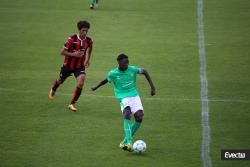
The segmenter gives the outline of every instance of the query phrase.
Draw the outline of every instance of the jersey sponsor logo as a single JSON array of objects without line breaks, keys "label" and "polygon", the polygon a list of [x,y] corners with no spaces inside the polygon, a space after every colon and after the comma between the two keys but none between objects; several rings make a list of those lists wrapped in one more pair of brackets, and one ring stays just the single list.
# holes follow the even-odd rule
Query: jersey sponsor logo
[{"label": "jersey sponsor logo", "polygon": [[121,86],[124,88],[130,87],[130,85],[131,85],[135,82],[132,81],[128,82],[127,82]]}]

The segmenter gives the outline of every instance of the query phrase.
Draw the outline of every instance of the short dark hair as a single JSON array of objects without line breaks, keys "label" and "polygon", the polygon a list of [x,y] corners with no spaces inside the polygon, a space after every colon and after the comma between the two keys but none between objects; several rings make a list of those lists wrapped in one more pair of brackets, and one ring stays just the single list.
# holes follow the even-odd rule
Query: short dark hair
[{"label": "short dark hair", "polygon": [[128,59],[128,56],[124,54],[120,54],[119,56],[118,54],[117,61],[120,61],[124,59]]},{"label": "short dark hair", "polygon": [[88,28],[89,30],[90,26],[90,23],[89,22],[84,20],[85,21],[79,21],[77,24],[78,30],[81,30],[83,28]]}]

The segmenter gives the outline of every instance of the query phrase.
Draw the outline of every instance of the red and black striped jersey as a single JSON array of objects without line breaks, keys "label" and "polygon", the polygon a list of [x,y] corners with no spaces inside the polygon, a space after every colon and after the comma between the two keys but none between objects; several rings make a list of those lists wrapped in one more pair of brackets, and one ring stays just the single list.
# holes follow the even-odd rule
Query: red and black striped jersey
[{"label": "red and black striped jersey", "polygon": [[86,36],[83,40],[79,37],[80,36],[75,34],[75,35],[70,36],[67,40],[64,45],[64,49],[67,49],[68,52],[72,52],[72,53],[76,51],[80,51],[84,52],[84,56],[81,57],[81,58],[69,56],[67,54],[65,57],[63,66],[65,67],[69,67],[71,69],[80,68],[84,66],[85,59],[88,48],[92,47],[93,43],[92,39],[91,38]]}]

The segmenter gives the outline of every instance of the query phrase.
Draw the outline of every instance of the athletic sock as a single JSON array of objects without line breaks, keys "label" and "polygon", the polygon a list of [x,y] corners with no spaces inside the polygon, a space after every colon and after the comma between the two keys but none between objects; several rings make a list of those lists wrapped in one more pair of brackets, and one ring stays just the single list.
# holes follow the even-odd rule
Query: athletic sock
[{"label": "athletic sock", "polygon": [[132,141],[132,136],[131,125],[131,121],[128,119],[124,119],[124,128],[125,138],[127,139],[127,143],[130,143],[131,145]]},{"label": "athletic sock", "polygon": [[141,122],[134,122],[131,127],[132,135],[133,137],[134,135],[139,128],[140,128],[141,124]]},{"label": "athletic sock", "polygon": [[82,88],[76,87],[74,91],[73,96],[71,102],[71,104],[75,104],[79,97],[80,97],[82,90]]},{"label": "athletic sock", "polygon": [[124,137],[124,138],[121,142],[121,144],[126,144],[127,142],[126,137]]},{"label": "athletic sock", "polygon": [[57,83],[57,80],[55,80],[53,81],[52,90],[55,91],[56,91],[60,84]]},{"label": "athletic sock", "polygon": [[96,4],[96,0],[90,0],[91,4]]}]

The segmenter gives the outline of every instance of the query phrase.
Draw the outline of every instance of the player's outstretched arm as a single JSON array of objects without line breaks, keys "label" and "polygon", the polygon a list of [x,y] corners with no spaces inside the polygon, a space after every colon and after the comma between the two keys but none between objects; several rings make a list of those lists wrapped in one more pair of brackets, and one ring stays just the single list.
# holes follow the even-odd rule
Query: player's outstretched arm
[{"label": "player's outstretched arm", "polygon": [[149,83],[149,84],[151,88],[151,96],[154,96],[155,94],[155,87],[151,78],[148,72],[146,71],[148,70],[142,69],[139,71],[139,73],[144,75]]},{"label": "player's outstretched arm", "polygon": [[98,84],[99,85],[93,86],[92,85],[91,90],[94,91],[98,89],[100,87],[106,84],[107,83],[108,83],[107,77],[106,79],[105,79]]}]

